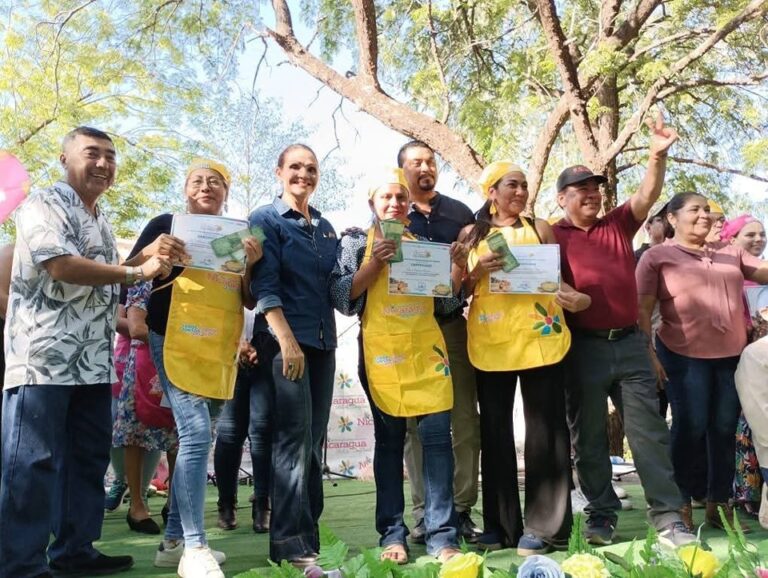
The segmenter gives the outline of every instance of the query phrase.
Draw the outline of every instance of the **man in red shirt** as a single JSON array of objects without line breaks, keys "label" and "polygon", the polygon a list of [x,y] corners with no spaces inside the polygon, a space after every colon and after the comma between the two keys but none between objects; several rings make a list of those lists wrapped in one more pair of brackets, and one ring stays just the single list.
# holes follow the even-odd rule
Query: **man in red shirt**
[{"label": "man in red shirt", "polygon": [[649,339],[637,328],[638,304],[632,239],[660,194],[664,180],[667,152],[678,136],[675,130],[665,126],[661,116],[651,127],[651,145],[647,171],[637,192],[623,204],[601,217],[602,196],[598,186],[607,180],[584,166],[568,167],[557,180],[558,202],[567,215],[552,226],[561,250],[562,279],[577,290],[589,294],[593,301],[589,309],[566,317],[573,334],[572,346],[568,356],[571,380],[567,393],[568,417],[575,449],[575,462],[581,488],[588,501],[586,535],[591,544],[604,545],[612,543],[620,503],[611,484],[612,471],[609,454],[606,427],[607,399],[610,395],[622,411],[626,433],[650,508],[649,517],[661,536],[677,545],[694,541],[695,537],[682,524],[679,512],[683,499],[675,483],[671,464],[668,428],[658,412],[655,375],[648,355]]}]

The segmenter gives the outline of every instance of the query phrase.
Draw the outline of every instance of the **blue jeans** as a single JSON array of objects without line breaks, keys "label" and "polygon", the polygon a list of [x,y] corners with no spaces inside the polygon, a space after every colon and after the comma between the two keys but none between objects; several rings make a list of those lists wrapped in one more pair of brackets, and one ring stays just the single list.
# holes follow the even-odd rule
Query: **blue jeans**
[{"label": "blue jeans", "polygon": [[64,566],[97,557],[98,553],[91,544],[100,538],[104,514],[104,494],[103,479],[108,466],[111,441],[111,383],[74,386],[46,385],[26,385],[4,391],[2,431],[3,451],[2,488],[0,492],[0,575],[4,578],[25,578],[47,572],[46,548],[52,531],[55,538],[47,549],[51,561]]},{"label": "blue jeans", "polygon": [[164,357],[163,352],[164,336],[150,331],[149,340],[152,356],[163,391],[170,404],[178,431],[179,447],[171,487],[171,500],[168,521],[165,531],[165,537],[169,540],[177,540],[183,538],[187,547],[199,547],[207,544],[204,526],[204,508],[207,477],[207,466],[208,456],[212,442],[211,425],[211,418],[208,399],[179,389],[170,382],[164,368]]},{"label": "blue jeans", "polygon": [[[423,450],[422,463],[425,495],[424,516],[426,545],[428,554],[435,555],[445,548],[457,548],[457,520],[454,504],[453,488],[454,468],[450,410],[416,417],[418,434]],[[404,522],[403,465],[407,418],[390,416],[378,409],[370,394],[369,385],[364,365],[364,357],[361,349],[359,359],[359,378],[368,398],[374,422],[375,445],[374,454],[374,474],[376,486],[376,528],[380,535],[380,545],[401,544],[406,545],[406,538],[409,532]]]},{"label": "blue jeans", "polygon": [[252,367],[240,367],[233,399],[225,403],[216,425],[217,434],[214,455],[214,464],[220,504],[236,505],[237,501],[238,473],[240,466],[244,439],[249,436],[253,473],[254,493],[256,497],[268,497],[270,487],[271,475],[273,392],[270,386],[271,362],[278,344],[269,336],[271,347],[260,347],[258,343],[254,343],[259,357],[258,364]]},{"label": "blue jeans", "polygon": [[322,449],[330,412],[335,371],[335,350],[323,350],[301,345],[305,358],[305,370],[301,379],[292,382],[282,375],[283,360],[281,352],[275,356],[271,365],[270,385],[273,391],[275,406],[272,454],[273,482],[271,494],[270,557],[273,561],[289,560],[319,552],[317,524],[323,509],[322,468]]},{"label": "blue jeans", "polygon": [[706,496],[708,501],[725,502],[730,498],[735,470],[735,434],[741,408],[734,381],[734,376],[739,357],[708,359],[693,358],[677,354],[668,349],[661,340],[657,339],[657,354],[668,376],[666,390],[672,410],[672,457],[676,480],[684,498]]}]

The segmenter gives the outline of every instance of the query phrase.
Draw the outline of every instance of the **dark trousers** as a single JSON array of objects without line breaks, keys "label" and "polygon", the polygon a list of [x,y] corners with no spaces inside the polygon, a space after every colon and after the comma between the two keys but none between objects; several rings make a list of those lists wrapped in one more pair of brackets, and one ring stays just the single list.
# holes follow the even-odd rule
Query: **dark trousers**
[{"label": "dark trousers", "polygon": [[247,435],[250,442],[250,449],[253,471],[254,496],[261,498],[269,496],[271,480],[273,391],[270,386],[272,362],[278,348],[277,344],[271,336],[260,334],[254,342],[258,356],[258,365],[239,368],[234,397],[225,403],[216,425],[217,434],[214,455],[214,466],[220,504],[236,505],[237,501],[238,474],[241,462],[243,445]]},{"label": "dark trousers", "polygon": [[[25,578],[47,572],[46,546],[50,560],[64,566],[97,557],[98,553],[91,544],[100,538],[104,514],[104,495],[103,478],[108,466],[111,441],[111,384],[74,386],[44,385],[25,385],[4,391],[2,444],[4,461],[0,494],[0,576],[4,578]],[[55,539],[48,548],[51,532]]]},{"label": "dark trousers", "polygon": [[667,373],[667,393],[672,409],[672,457],[676,480],[684,498],[706,496],[709,501],[726,502],[730,498],[735,470],[735,434],[741,408],[734,382],[734,376],[739,357],[708,359],[691,358],[672,352],[657,338],[657,354]]},{"label": "dark trousers", "polygon": [[581,489],[589,502],[585,511],[591,520],[607,519],[615,524],[621,505],[613,489],[611,481],[612,473],[606,428],[607,400],[609,395],[621,412],[627,438],[650,508],[648,512],[651,523],[659,530],[680,519],[678,512],[682,505],[680,491],[675,483],[670,451],[670,436],[665,420],[660,416],[656,380],[648,352],[648,338],[639,331],[614,341],[574,332],[571,349],[566,359],[567,380],[566,399],[569,424],[575,452],[575,463]]},{"label": "dark trousers", "polygon": [[[570,441],[566,420],[563,363],[554,365],[516,372],[477,372],[478,396],[480,405],[482,488],[484,527],[486,532],[496,532],[507,543],[514,546],[523,533],[530,533],[547,540],[567,540],[572,524],[570,493]],[[516,384],[519,377],[521,385],[526,429],[525,444],[525,527],[523,525],[517,477],[517,460],[512,419]]]},{"label": "dark trousers", "polygon": [[323,510],[322,467],[322,446],[326,433],[332,398],[335,369],[335,350],[321,350],[301,345],[305,358],[304,376],[293,382],[283,376],[283,360],[281,352],[275,356],[271,365],[270,384],[273,388],[274,401],[272,458],[273,482],[271,494],[270,557],[273,561],[290,560],[319,551],[318,521]]}]

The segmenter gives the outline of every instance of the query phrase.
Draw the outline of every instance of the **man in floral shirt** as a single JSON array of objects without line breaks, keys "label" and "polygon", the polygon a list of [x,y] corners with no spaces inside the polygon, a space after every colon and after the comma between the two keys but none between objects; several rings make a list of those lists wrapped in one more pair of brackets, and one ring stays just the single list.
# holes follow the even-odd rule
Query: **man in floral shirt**
[{"label": "man in floral shirt", "polygon": [[[3,462],[0,495],[0,578],[106,574],[129,569],[134,562],[130,556],[107,556],[94,549],[92,542],[99,539],[103,520],[103,477],[108,465],[111,436],[111,383],[115,380],[112,349],[119,285],[168,273],[171,267],[168,257],[149,257],[163,248],[167,256],[178,243],[166,238],[125,264],[119,266],[115,237],[96,200],[113,184],[116,167],[116,151],[108,134],[88,127],[78,127],[65,137],[60,158],[66,179],[30,197],[16,213],[17,230],[6,324],[6,365],[2,420]],[[45,555],[51,530],[55,538],[48,549],[49,565]]]}]

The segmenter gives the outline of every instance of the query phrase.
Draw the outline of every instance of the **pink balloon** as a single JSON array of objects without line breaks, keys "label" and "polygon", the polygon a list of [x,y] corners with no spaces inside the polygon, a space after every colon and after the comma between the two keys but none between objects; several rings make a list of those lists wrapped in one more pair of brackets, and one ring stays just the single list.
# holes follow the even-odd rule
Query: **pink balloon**
[{"label": "pink balloon", "polygon": [[26,170],[16,157],[6,151],[0,151],[0,223],[4,222],[15,208],[19,206],[26,196],[29,190],[30,184],[29,176]]}]

